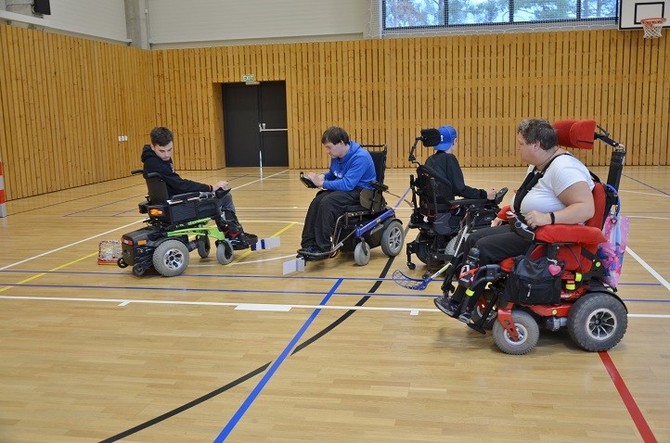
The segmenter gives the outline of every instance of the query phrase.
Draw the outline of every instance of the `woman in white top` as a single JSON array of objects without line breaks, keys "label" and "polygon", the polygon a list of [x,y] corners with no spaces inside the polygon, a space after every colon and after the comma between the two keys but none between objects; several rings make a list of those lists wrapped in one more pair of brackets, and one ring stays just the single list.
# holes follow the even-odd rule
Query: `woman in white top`
[{"label": "woman in white top", "polygon": [[[556,132],[547,120],[529,119],[521,122],[517,127],[517,144],[521,158],[529,164],[529,173],[514,198],[512,217],[517,217],[533,228],[550,224],[582,224],[593,216],[595,210],[592,192],[594,183],[587,168],[577,159],[558,146]],[[506,221],[497,217],[492,223],[492,227],[479,230],[470,235],[465,244],[465,252],[475,246],[479,251],[479,266],[496,263],[508,257],[512,257],[526,253],[532,241],[517,234]],[[451,297],[445,295],[435,298],[435,304],[440,310],[453,317],[460,316],[461,321],[468,321],[470,306],[460,308],[466,288],[459,286]]]}]

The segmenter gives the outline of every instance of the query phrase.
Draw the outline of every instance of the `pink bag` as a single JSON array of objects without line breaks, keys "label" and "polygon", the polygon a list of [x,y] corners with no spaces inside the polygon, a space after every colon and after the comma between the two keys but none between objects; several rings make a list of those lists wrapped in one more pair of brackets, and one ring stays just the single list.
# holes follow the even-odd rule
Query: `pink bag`
[{"label": "pink bag", "polygon": [[621,215],[618,213],[610,213],[607,217],[604,224],[603,229],[604,236],[607,238],[607,242],[600,244],[598,250],[597,255],[605,269],[605,276],[603,282],[613,288],[617,287],[621,273],[625,252],[627,245],[630,222],[629,217]]}]

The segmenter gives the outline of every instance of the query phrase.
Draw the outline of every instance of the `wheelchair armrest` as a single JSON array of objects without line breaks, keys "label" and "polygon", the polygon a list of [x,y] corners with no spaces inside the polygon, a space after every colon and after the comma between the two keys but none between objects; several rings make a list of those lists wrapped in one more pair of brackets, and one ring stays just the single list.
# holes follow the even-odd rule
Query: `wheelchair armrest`
[{"label": "wheelchair armrest", "polygon": [[447,203],[453,207],[464,206],[471,206],[476,207],[483,206],[490,202],[489,200],[485,199],[457,199],[453,200],[449,200]]},{"label": "wheelchair armrest", "polygon": [[552,243],[575,243],[591,245],[597,245],[606,241],[606,239],[601,230],[597,228],[583,225],[558,224],[556,225],[547,225],[539,227],[535,230],[535,239],[543,242]]},{"label": "wheelchair armrest", "polygon": [[190,192],[188,193],[178,194],[174,196],[167,201],[171,204],[183,202],[194,198],[200,198],[203,193],[199,192]]},{"label": "wheelchair armrest", "polygon": [[376,181],[371,181],[370,184],[376,190],[381,192],[385,192],[389,189],[387,185],[380,183]]}]

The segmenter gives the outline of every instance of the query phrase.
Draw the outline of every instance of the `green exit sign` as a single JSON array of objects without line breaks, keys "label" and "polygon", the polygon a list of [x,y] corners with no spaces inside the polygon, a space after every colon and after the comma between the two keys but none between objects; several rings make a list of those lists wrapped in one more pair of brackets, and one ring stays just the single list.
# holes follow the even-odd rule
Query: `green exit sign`
[{"label": "green exit sign", "polygon": [[243,74],[242,77],[241,81],[244,82],[255,82],[256,80],[256,79],[255,75],[251,74]]}]

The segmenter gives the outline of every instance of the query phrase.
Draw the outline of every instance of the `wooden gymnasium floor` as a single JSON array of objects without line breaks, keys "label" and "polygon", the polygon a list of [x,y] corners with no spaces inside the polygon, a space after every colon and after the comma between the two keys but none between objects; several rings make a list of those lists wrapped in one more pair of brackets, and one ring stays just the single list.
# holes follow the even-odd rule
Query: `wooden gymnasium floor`
[{"label": "wooden gymnasium floor", "polygon": [[[143,226],[136,204],[145,196],[145,184],[139,176],[7,203],[8,217],[0,221],[0,442],[209,442],[217,439],[235,442],[379,442],[512,441],[593,442],[670,441],[670,282],[670,254],[666,232],[670,219],[670,168],[625,168],[621,186],[624,212],[632,218],[629,247],[619,291],[630,311],[629,326],[623,341],[608,353],[589,353],[575,348],[566,332],[542,332],[538,346],[527,356],[511,356],[501,353],[491,341],[436,310],[431,300],[439,291],[439,282],[420,292],[399,288],[389,277],[395,268],[408,272],[404,253],[390,261],[377,247],[368,266],[357,267],[349,255],[307,265],[306,271],[283,276],[283,262],[295,256],[305,212],[314,192],[299,184],[297,171],[245,169],[186,173],[189,178],[212,182],[222,173],[231,181],[239,214],[246,228],[262,237],[280,236],[281,246],[271,250],[237,253],[233,263],[221,267],[213,257],[202,261],[194,251],[186,273],[180,277],[134,276],[129,269],[97,264],[98,244]],[[466,170],[467,183],[480,187],[516,187],[523,177],[523,168]],[[386,171],[391,191],[400,196],[407,190],[410,169]],[[396,211],[405,224],[411,210],[402,202]],[[389,204],[395,206],[401,199],[389,195]],[[421,276],[422,266],[411,274]]]}]

